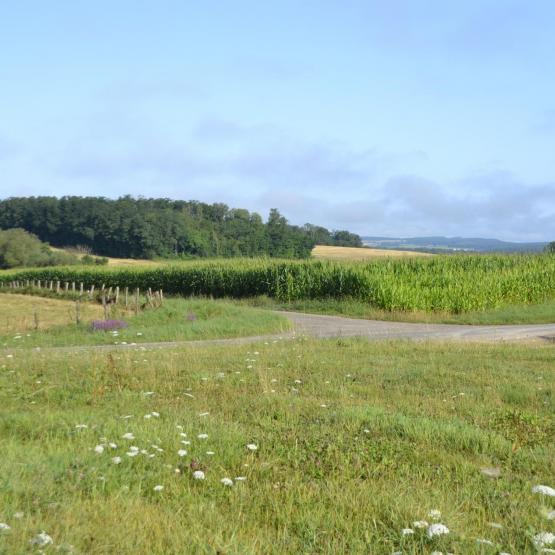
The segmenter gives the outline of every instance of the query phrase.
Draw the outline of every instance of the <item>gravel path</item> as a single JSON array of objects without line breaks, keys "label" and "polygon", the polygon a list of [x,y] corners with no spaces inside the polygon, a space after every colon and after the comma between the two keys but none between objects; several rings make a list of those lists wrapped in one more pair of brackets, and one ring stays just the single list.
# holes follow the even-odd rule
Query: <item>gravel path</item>
[{"label": "gravel path", "polygon": [[297,333],[320,338],[361,336],[370,339],[448,340],[465,341],[509,341],[534,340],[555,341],[555,324],[523,325],[501,325],[497,326],[442,324],[408,323],[368,320],[290,312],[284,313],[294,324]]},{"label": "gravel path", "polygon": [[[288,333],[237,338],[188,341],[180,341],[118,345],[86,345],[82,346],[38,348],[34,351],[44,351],[73,352],[93,349],[99,351],[139,349],[145,350],[186,346],[191,347],[202,347],[210,345],[233,345],[267,341],[273,342],[301,335],[319,338],[362,337],[371,340],[402,339],[419,341],[432,340],[490,342],[517,341],[534,341],[555,342],[555,324],[485,326],[442,324],[405,323],[367,320],[292,312],[280,312],[294,324],[294,331]],[[21,351],[27,349],[6,349],[6,353]]]}]

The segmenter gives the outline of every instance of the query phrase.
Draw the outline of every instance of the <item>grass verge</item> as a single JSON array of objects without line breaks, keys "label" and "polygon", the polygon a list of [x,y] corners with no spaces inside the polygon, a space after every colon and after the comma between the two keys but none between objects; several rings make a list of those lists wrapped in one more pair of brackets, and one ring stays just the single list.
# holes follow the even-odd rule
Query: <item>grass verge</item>
[{"label": "grass verge", "polygon": [[[106,554],[247,553],[251,554],[318,553],[429,553],[436,551],[471,554],[534,553],[533,537],[540,532],[555,532],[555,521],[547,518],[555,508],[555,499],[531,492],[538,483],[554,487],[555,465],[555,348],[501,345],[420,344],[392,342],[286,340],[242,346],[109,353],[19,353],[0,362],[0,495],[2,500],[0,518],[10,529],[0,533],[0,553],[27,553],[30,541],[43,529],[54,542],[46,551]],[[414,521],[443,523],[451,533],[432,537]],[[193,479],[193,471],[204,471],[205,480]]]},{"label": "grass verge", "polygon": [[[189,299],[166,299],[160,308],[145,310],[136,315],[132,312],[116,312],[112,317],[122,319],[128,324],[127,328],[114,331],[95,331],[91,329],[90,318],[84,320],[78,325],[74,323],[48,327],[44,329],[18,329],[17,324],[21,321],[16,316],[6,324],[11,333],[0,335],[0,346],[12,348],[17,347],[46,347],[84,345],[119,344],[222,338],[261,335],[286,331],[290,325],[286,318],[271,312],[246,306],[240,306],[231,302]],[[33,306],[41,322],[45,321],[47,313],[55,323],[56,316],[68,323],[74,317],[75,303],[28,296],[10,295],[3,295],[3,306],[19,306],[22,296],[29,306]],[[95,304],[81,303],[82,310],[90,316],[94,315],[101,320],[102,308]]]}]

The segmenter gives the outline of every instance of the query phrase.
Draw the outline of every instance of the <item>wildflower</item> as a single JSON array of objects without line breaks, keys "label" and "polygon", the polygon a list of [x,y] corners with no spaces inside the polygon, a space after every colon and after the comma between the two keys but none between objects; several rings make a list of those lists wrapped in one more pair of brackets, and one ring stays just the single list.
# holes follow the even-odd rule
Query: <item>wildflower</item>
[{"label": "wildflower", "polygon": [[413,529],[409,528],[403,528],[401,532],[402,535],[405,536],[411,535],[415,533]]},{"label": "wildflower", "polygon": [[152,415],[151,414],[148,414],[144,415],[145,420],[146,419],[148,419],[152,418]]},{"label": "wildflower", "polygon": [[437,536],[449,534],[449,529],[444,525],[440,523],[436,523],[429,526],[427,532],[428,537],[431,538]]},{"label": "wildflower", "polygon": [[208,416],[209,414],[209,412],[201,412],[203,413],[199,413],[199,417],[201,417]]},{"label": "wildflower", "polygon": [[114,464],[120,464],[122,460],[121,457],[117,456],[116,456],[111,459]]},{"label": "wildflower", "polygon": [[19,519],[23,518],[24,514],[23,512],[19,511],[15,513],[14,513],[13,517],[17,519]]},{"label": "wildflower", "polygon": [[111,449],[115,449],[117,448],[117,444],[116,444],[112,442],[111,442],[108,444]]},{"label": "wildflower", "polygon": [[177,451],[178,456],[181,457],[185,457],[183,456],[187,455],[187,451],[183,449],[181,449]]},{"label": "wildflower", "polygon": [[0,523],[0,532],[7,531],[9,531],[11,528],[8,524],[1,522]]},{"label": "wildflower", "polygon": [[180,432],[180,436],[183,437],[187,437],[187,434],[183,432]]},{"label": "wildflower", "polygon": [[49,545],[53,543],[53,539],[44,531],[40,533],[32,539],[31,539],[29,543],[33,544],[31,545],[36,545],[40,547],[45,547],[43,546]]},{"label": "wildflower", "polygon": [[77,429],[84,429],[88,428],[88,425],[84,424],[78,424],[74,427]]},{"label": "wildflower", "polygon": [[246,481],[247,478],[244,476],[239,476],[235,478],[235,481]]},{"label": "wildflower", "polygon": [[436,509],[433,509],[429,511],[428,516],[434,520],[438,520],[441,516],[441,512],[440,511]]},{"label": "wildflower", "polygon": [[247,444],[246,448],[251,451],[256,451],[258,448],[256,444],[254,444],[250,443],[252,444]]},{"label": "wildflower", "polygon": [[206,451],[206,455],[207,455],[211,456],[215,454],[215,452],[211,451]]},{"label": "wildflower", "polygon": [[94,451],[98,454],[102,454],[104,450],[104,446],[99,444],[95,446]]},{"label": "wildflower", "polygon": [[192,475],[195,480],[204,480],[205,478],[205,474],[204,472],[200,470],[197,470],[193,472]]},{"label": "wildflower", "polygon": [[233,480],[232,480],[229,478],[225,477],[220,480],[220,481],[223,485],[229,487],[233,486]]},{"label": "wildflower", "polygon": [[208,438],[208,434],[204,433],[200,433],[202,434],[198,434],[197,438],[200,439],[206,439]]},{"label": "wildflower", "polygon": [[552,545],[555,541],[555,535],[549,532],[542,532],[535,535],[532,539],[535,546],[538,550],[542,549],[550,545]]},{"label": "wildflower", "polygon": [[547,512],[546,515],[545,515],[548,520],[555,520],[555,510],[553,511]]},{"label": "wildflower", "polygon": [[152,411],[151,414],[152,416],[157,418],[160,417],[160,413],[155,411]]},{"label": "wildflower", "polygon": [[552,497],[555,497],[555,489],[548,486],[542,485],[537,485],[532,488],[532,492]]},{"label": "wildflower", "polygon": [[192,443],[188,440],[181,440],[180,443],[182,443],[184,445],[189,445]]},{"label": "wildflower", "polygon": [[124,439],[131,440],[135,439],[135,437],[133,433],[129,432],[127,433],[126,433],[121,437]]},{"label": "wildflower", "polygon": [[429,525],[427,521],[414,521],[413,523],[413,527],[416,528],[427,528]]},{"label": "wildflower", "polygon": [[501,524],[493,522],[489,522],[488,525],[493,528],[497,529],[501,529],[504,527]]},{"label": "wildflower", "polygon": [[164,490],[164,486],[162,485],[157,485],[152,489],[157,492]]},{"label": "wildflower", "polygon": [[491,546],[494,546],[494,543],[491,541],[486,539],[478,538],[477,537],[476,542],[479,544]]}]

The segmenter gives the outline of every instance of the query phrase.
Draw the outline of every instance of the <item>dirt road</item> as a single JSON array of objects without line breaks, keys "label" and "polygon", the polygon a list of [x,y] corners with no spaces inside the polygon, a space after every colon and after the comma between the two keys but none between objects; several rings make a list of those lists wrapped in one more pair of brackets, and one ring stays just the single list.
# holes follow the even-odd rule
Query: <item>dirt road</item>
[{"label": "dirt road", "polygon": [[[363,337],[369,340],[386,340],[401,339],[419,341],[437,340],[444,341],[502,342],[527,341],[555,342],[555,324],[484,326],[441,324],[404,323],[356,319],[291,312],[280,312],[292,322],[294,329],[290,332],[272,335],[223,339],[110,345],[37,348],[36,351],[51,351],[72,352],[86,350],[155,349],[185,346],[194,347],[202,347],[210,345],[245,344],[256,342],[273,342],[298,336],[322,338]],[[6,354],[27,349],[7,350]]]}]

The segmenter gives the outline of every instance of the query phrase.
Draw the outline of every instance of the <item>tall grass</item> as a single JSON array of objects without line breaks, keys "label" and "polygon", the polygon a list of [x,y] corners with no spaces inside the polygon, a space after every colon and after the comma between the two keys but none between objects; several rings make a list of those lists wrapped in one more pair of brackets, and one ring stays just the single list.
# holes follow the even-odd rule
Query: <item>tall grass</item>
[{"label": "tall grass", "polygon": [[547,255],[462,255],[427,258],[344,263],[317,261],[275,261],[263,259],[239,259],[190,262],[178,265],[153,268],[86,268],[60,267],[4,273],[0,277],[0,282],[33,279],[84,282],[87,287],[94,285],[163,289],[167,294],[194,295],[240,298],[265,295],[284,301],[307,299],[350,298],[361,300],[377,308],[394,311],[441,311],[454,313],[495,308],[508,304],[540,302],[555,297],[555,257]]}]

